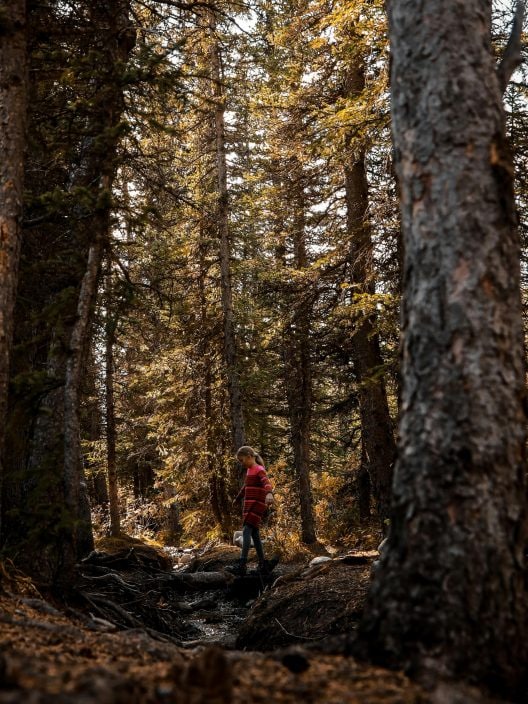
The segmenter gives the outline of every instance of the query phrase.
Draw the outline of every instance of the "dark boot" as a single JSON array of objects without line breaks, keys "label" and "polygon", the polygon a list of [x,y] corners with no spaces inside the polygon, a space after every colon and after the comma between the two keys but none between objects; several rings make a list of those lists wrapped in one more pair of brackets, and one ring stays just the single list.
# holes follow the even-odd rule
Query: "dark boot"
[{"label": "dark boot", "polygon": [[270,560],[264,560],[259,561],[259,571],[262,576],[269,576],[272,572],[278,563],[279,559],[274,557]]},{"label": "dark boot", "polygon": [[265,560],[263,561],[259,561],[258,572],[259,570],[260,575],[264,576],[268,576],[269,574],[269,569],[268,562],[269,561]]},{"label": "dark boot", "polygon": [[226,568],[226,572],[227,571],[236,576],[244,576],[246,573],[247,558],[240,558],[235,564]]}]

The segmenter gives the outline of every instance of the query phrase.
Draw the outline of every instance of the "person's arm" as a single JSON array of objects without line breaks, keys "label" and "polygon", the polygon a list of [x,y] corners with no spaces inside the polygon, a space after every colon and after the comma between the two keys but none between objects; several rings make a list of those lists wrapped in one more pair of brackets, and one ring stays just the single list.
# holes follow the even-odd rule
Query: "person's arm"
[{"label": "person's arm", "polygon": [[264,469],[259,472],[259,476],[262,486],[267,492],[265,499],[266,506],[272,505],[274,501],[273,488],[271,483]]}]

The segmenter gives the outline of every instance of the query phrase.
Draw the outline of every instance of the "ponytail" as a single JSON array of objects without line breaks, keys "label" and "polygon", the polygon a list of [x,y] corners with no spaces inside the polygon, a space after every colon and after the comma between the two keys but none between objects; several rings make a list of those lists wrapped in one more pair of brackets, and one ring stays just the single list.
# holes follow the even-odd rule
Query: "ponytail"
[{"label": "ponytail", "polygon": [[248,446],[243,446],[238,449],[236,454],[237,458],[243,456],[249,456],[254,458],[256,463],[264,467],[264,462],[262,458],[252,447]]}]

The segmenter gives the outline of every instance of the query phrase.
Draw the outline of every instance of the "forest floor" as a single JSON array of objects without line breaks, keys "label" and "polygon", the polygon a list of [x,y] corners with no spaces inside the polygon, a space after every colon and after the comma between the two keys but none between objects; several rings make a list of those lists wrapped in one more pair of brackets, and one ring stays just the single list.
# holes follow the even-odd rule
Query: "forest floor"
[{"label": "forest floor", "polygon": [[259,579],[254,571],[244,582],[227,576],[225,586],[211,588],[207,581],[226,577],[224,567],[234,560],[239,551],[229,546],[218,547],[178,570],[153,550],[137,545],[131,550],[95,554],[82,566],[78,589],[66,604],[43,598],[29,580],[4,566],[0,573],[0,704],[162,704],[314,703],[335,704],[464,704],[492,701],[474,690],[441,685],[428,693],[401,673],[376,668],[339,654],[339,646],[330,649],[327,643],[340,643],[356,627],[369,583],[373,553],[357,553],[311,566],[304,563],[277,567],[261,595],[250,593]]}]

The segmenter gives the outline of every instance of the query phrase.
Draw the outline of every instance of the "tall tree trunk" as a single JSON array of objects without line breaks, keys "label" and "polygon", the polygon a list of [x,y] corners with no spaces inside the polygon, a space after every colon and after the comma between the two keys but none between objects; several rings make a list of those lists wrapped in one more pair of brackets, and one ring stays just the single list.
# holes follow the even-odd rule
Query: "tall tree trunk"
[{"label": "tall tree trunk", "polygon": [[210,338],[205,334],[210,327],[206,289],[207,269],[207,240],[205,236],[208,227],[202,227],[198,253],[199,274],[198,279],[198,293],[201,336],[199,347],[199,354],[203,370],[203,414],[207,473],[208,477],[211,506],[216,521],[224,536],[228,538],[232,526],[231,513],[226,506],[226,481],[221,471],[220,463],[218,459],[219,453],[216,448],[214,433],[215,422],[213,404],[213,385],[214,381],[212,352],[210,348]]},{"label": "tall tree trunk", "polygon": [[[82,135],[72,150],[69,176],[58,181],[58,188],[74,193],[78,190],[84,193],[83,202],[62,212],[66,217],[57,220],[60,237],[47,222],[41,234],[38,230],[29,230],[24,241],[28,279],[24,281],[25,293],[33,288],[32,267],[61,263],[60,276],[45,280],[36,303],[29,303],[26,295],[19,312],[25,352],[19,356],[14,372],[39,381],[33,386],[29,383],[13,395],[12,429],[9,434],[11,464],[8,491],[4,493],[4,507],[17,516],[10,523],[6,542],[33,575],[44,582],[55,582],[67,587],[73,578],[75,561],[93,546],[89,510],[81,463],[79,406],[82,373],[86,358],[103,249],[109,231],[111,186],[116,166],[116,150],[123,107],[122,71],[135,38],[129,18],[129,0],[112,3],[102,0],[90,4],[92,24],[81,36],[99,60],[100,68],[90,80],[91,100],[82,117]],[[47,321],[41,321],[40,338],[34,343],[34,331],[28,328],[28,318],[36,314],[38,305],[55,311]],[[37,36],[45,23],[45,8],[39,8],[33,28]],[[36,81],[31,87],[39,99],[43,99]],[[79,86],[87,90],[84,75],[78,75]],[[32,182],[34,193],[40,193],[41,184]]]},{"label": "tall tree trunk", "polygon": [[[237,359],[231,277],[231,247],[229,225],[229,194],[228,189],[225,126],[225,100],[220,46],[216,32],[216,21],[214,10],[208,12],[211,48],[210,58],[213,98],[215,109],[214,119],[218,201],[217,210],[217,225],[218,229],[222,307],[223,315],[224,351],[230,406],[230,415],[233,452],[245,443],[245,432],[241,389]],[[243,467],[239,473],[243,475]]]},{"label": "tall tree trunk", "polygon": [[[312,308],[310,291],[307,283],[303,281],[297,291],[290,322],[285,332],[284,345],[287,377],[285,381],[287,393],[295,474],[297,478],[301,520],[301,540],[308,545],[316,542],[316,537],[310,476],[310,461],[312,402],[312,380],[311,341],[310,337]],[[297,270],[306,272],[308,265],[306,242],[305,204],[302,167],[297,158],[293,156],[291,172],[293,180],[291,187],[295,210],[293,231],[294,264]]]},{"label": "tall tree trunk", "polygon": [[110,522],[110,534],[115,537],[119,536],[121,532],[118,491],[117,469],[116,462],[116,434],[114,388],[114,369],[115,321],[111,316],[109,308],[112,296],[111,274],[111,264],[109,260],[108,265],[106,292],[107,290],[107,307],[105,333],[105,380],[106,402],[106,439],[108,486]]},{"label": "tall tree trunk", "polygon": [[513,192],[512,159],[506,144],[504,110],[491,47],[491,0],[467,0],[455,3],[444,0],[392,0],[389,7],[392,71],[393,130],[401,194],[404,243],[403,378],[399,460],[396,465],[390,537],[374,581],[361,632],[368,638],[373,656],[391,664],[433,668],[442,674],[502,684],[513,690],[525,677],[528,660],[528,602],[525,555],[527,530],[525,473],[526,395],[520,292],[520,249]]},{"label": "tall tree trunk", "polygon": [[[95,345],[91,345],[89,352],[83,382],[83,396],[85,402],[82,409],[81,428],[81,435],[87,442],[97,443],[103,435],[102,424],[102,418],[98,380],[98,372]],[[85,457],[85,466],[90,476],[89,487],[89,494],[96,506],[108,506],[108,499],[107,474],[104,468],[101,468],[98,462],[93,463]]]},{"label": "tall tree trunk", "polygon": [[[105,135],[107,150],[100,167],[100,187],[92,225],[94,234],[88,253],[87,268],[82,282],[78,300],[76,320],[71,334],[65,379],[64,402],[64,482],[66,506],[73,516],[90,516],[85,507],[87,497],[80,492],[82,474],[80,436],[80,394],[82,369],[88,349],[90,328],[95,305],[103,257],[110,230],[111,191],[116,169],[115,152],[117,141],[115,130],[124,110],[122,86],[114,68],[125,65],[133,45],[130,18],[130,0],[121,0],[111,8],[104,0],[94,8],[93,18],[108,32],[105,50],[108,63],[109,79],[99,97],[101,108],[100,115],[102,132],[113,126],[114,131]],[[86,527],[80,523],[78,530],[74,530],[74,539],[84,534],[84,538],[76,542],[76,558],[94,548],[87,536],[91,533],[91,526]]]},{"label": "tall tree trunk", "polygon": [[67,548],[63,563],[63,575],[67,571],[68,557],[72,559],[72,569],[78,557],[93,549],[93,538],[91,538],[91,525],[81,525],[81,515],[89,519],[90,513],[85,509],[86,496],[82,486],[83,475],[81,449],[80,424],[80,393],[84,363],[89,341],[90,325],[95,304],[104,244],[102,240],[102,233],[98,231],[95,241],[89,249],[87,268],[82,282],[78,300],[76,321],[71,334],[66,367],[64,393],[64,467],[63,477],[66,507],[77,520],[73,524],[72,535],[74,548],[72,554]]},{"label": "tall tree trunk", "polygon": [[[396,448],[382,371],[383,364],[375,314],[369,314],[358,322],[351,341],[354,366],[359,390],[359,404],[362,450],[359,482],[360,496],[360,515],[368,513],[370,488],[372,488],[376,502],[379,518],[383,521],[388,517],[390,503],[393,465],[396,457]],[[348,155],[345,167],[345,184],[347,215],[347,230],[350,242],[350,274],[354,294],[361,295],[375,293],[373,274],[373,246],[368,216],[368,186],[366,174],[364,147],[352,145],[352,137],[348,136],[346,141]],[[350,99],[359,98],[365,87],[364,67],[360,57],[356,56],[354,64],[350,68],[346,81],[345,94]]]},{"label": "tall tree trunk", "polygon": [[[11,0],[8,8],[4,5],[2,9],[2,26],[0,30],[0,497],[2,493],[4,470],[4,448],[9,376],[9,367],[13,330],[14,303],[16,294],[21,235],[21,224],[24,178],[24,155],[26,134],[27,102],[27,75],[26,0]],[[2,531],[2,517],[0,509],[0,535]]]}]

